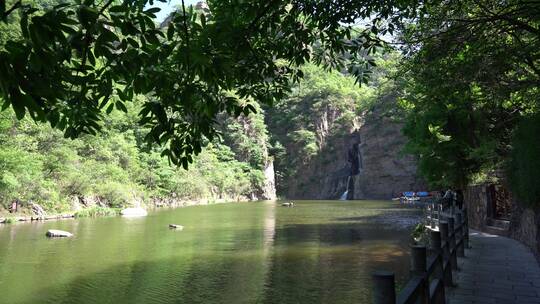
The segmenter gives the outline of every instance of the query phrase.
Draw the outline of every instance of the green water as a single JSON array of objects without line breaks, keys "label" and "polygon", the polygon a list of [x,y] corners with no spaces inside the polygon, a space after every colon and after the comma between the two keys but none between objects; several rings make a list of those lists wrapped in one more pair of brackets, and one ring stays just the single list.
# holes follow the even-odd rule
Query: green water
[{"label": "green water", "polygon": [[[0,303],[370,303],[370,273],[376,269],[390,269],[396,272],[397,279],[402,282],[407,275],[409,264],[407,252],[409,230],[418,219],[418,211],[401,207],[392,202],[370,201],[299,201],[294,208],[281,207],[276,202],[238,203],[153,211],[145,218],[126,218],[116,217],[42,222],[0,226]],[[73,232],[75,236],[68,239],[46,239],[46,229],[59,229]],[[184,231],[168,230],[169,222],[184,225]]]}]

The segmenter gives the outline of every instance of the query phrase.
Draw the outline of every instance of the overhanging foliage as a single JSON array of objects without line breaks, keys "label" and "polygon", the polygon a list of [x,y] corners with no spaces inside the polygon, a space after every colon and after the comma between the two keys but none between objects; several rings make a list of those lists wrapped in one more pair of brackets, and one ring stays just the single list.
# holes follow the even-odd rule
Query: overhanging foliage
[{"label": "overhanging foliage", "polygon": [[[238,115],[256,111],[249,99],[270,104],[286,95],[291,85],[302,78],[301,65],[311,61],[326,68],[347,69],[362,83],[369,78],[370,57],[381,44],[375,35],[393,32],[399,22],[415,11],[416,1],[262,1],[208,1],[209,10],[195,10],[182,4],[182,9],[171,17],[166,29],[156,27],[154,17],[159,8],[149,8],[153,0],[134,0],[114,1],[78,0],[57,5],[49,9],[36,9],[33,1],[17,1],[10,7],[0,7],[1,18],[6,22],[16,12],[20,14],[21,37],[7,42],[4,51],[0,51],[0,87],[4,109],[11,106],[20,119],[27,113],[36,121],[48,121],[53,127],[63,130],[66,137],[74,138],[83,133],[96,134],[102,127],[104,114],[116,108],[126,112],[126,106],[138,93],[150,96],[139,114],[141,124],[151,129],[145,138],[148,143],[164,145],[163,153],[175,163],[187,167],[192,160],[192,155],[200,152],[206,138],[211,140],[216,136],[215,119],[220,111]],[[371,20],[365,29],[353,30],[352,23],[358,20]]]}]

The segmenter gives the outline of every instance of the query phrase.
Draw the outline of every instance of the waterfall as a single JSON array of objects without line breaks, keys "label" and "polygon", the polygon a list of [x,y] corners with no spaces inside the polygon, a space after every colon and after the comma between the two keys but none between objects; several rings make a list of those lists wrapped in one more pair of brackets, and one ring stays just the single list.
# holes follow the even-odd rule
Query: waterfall
[{"label": "waterfall", "polygon": [[349,189],[349,187],[351,176],[348,176],[346,187],[346,191],[341,195],[340,200],[347,200]]},{"label": "waterfall", "polygon": [[37,215],[39,219],[44,219],[46,215],[46,213],[43,208],[39,205],[35,203],[30,203],[31,208],[33,213]]}]

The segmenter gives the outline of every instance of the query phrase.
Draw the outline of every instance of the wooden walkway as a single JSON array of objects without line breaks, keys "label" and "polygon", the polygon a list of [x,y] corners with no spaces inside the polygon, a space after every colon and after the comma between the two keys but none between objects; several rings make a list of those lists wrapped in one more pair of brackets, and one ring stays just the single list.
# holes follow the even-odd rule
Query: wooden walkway
[{"label": "wooden walkway", "polygon": [[511,304],[515,303],[524,304],[540,304],[540,268],[537,261],[531,251],[524,245],[514,240],[504,237],[492,235],[470,230],[470,249],[466,249],[465,257],[457,259],[460,271],[454,272],[454,281],[458,287],[449,289],[447,295],[449,304]]}]

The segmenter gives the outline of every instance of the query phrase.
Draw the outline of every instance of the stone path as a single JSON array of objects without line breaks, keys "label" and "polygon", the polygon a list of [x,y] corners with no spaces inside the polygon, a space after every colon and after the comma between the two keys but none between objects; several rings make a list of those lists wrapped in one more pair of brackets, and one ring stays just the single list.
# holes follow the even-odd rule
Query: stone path
[{"label": "stone path", "polygon": [[452,288],[447,292],[449,304],[474,304],[478,303],[487,304],[518,304],[540,304],[540,268],[532,252],[524,245],[512,239],[470,230],[470,243],[471,249],[466,249],[465,258],[459,258],[458,264],[461,271],[454,272],[454,280],[457,284],[457,288]]}]

